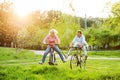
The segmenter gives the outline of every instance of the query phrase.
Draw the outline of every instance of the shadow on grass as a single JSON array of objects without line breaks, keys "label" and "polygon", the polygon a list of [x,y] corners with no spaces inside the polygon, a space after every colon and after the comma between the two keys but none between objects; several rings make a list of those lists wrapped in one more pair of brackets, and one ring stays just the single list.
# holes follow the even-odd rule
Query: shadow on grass
[{"label": "shadow on grass", "polygon": [[52,73],[50,72],[54,73],[52,72],[58,72],[60,70],[56,67],[48,67],[46,66],[42,68],[37,68],[31,72],[35,73],[33,74],[41,74]]},{"label": "shadow on grass", "polygon": [[4,72],[0,72],[0,80],[4,80],[6,76],[6,73]]},{"label": "shadow on grass", "polygon": [[102,80],[120,80],[120,74],[117,74],[113,75],[101,75],[100,78]]}]

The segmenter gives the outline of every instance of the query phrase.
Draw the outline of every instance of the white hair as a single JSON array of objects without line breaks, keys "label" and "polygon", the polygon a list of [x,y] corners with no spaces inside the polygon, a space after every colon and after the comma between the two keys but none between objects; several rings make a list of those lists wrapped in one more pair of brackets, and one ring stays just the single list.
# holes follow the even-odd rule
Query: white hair
[{"label": "white hair", "polygon": [[49,32],[49,36],[51,32],[55,32],[54,33],[56,36],[57,34],[58,33],[56,29],[51,29]]}]

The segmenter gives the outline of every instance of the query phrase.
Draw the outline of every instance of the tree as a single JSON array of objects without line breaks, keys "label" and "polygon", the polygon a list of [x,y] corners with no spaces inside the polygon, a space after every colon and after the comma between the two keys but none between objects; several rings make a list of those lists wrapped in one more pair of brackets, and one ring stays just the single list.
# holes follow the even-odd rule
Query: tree
[{"label": "tree", "polygon": [[120,2],[116,2],[112,7],[112,12],[115,17],[119,17],[120,19]]}]

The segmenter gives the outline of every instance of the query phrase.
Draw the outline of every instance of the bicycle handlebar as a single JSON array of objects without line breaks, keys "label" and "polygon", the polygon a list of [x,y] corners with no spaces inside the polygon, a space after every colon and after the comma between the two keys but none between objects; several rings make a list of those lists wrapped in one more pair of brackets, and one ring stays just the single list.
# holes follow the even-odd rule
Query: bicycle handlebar
[{"label": "bicycle handlebar", "polygon": [[83,49],[81,47],[68,47],[70,48],[74,48]]},{"label": "bicycle handlebar", "polygon": [[[44,44],[47,45],[51,45],[49,44]],[[53,44],[56,45],[60,45],[58,44]]]}]

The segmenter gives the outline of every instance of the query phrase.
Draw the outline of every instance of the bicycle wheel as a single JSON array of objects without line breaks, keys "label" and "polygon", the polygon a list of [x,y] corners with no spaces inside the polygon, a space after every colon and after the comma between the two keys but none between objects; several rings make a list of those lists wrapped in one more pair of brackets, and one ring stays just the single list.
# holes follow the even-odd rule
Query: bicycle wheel
[{"label": "bicycle wheel", "polygon": [[72,69],[77,68],[79,61],[78,60],[78,56],[76,55],[72,55],[70,61],[70,68]]},{"label": "bicycle wheel", "polygon": [[49,58],[49,63],[48,61],[49,65],[54,65],[54,54],[50,53]]},{"label": "bicycle wheel", "polygon": [[50,54],[49,57],[49,63],[48,61],[49,65],[57,65],[56,60],[55,54]]},{"label": "bicycle wheel", "polygon": [[85,69],[86,65],[85,55],[84,57],[84,55],[80,55],[80,67],[81,69]]},{"label": "bicycle wheel", "polygon": [[53,62],[54,60],[54,65],[58,65],[56,61],[56,55],[54,53],[54,58]]}]

